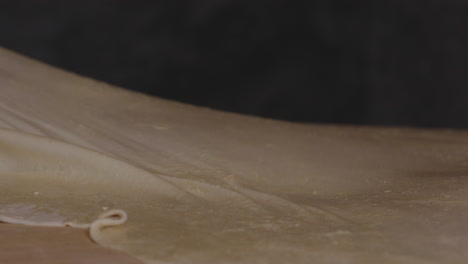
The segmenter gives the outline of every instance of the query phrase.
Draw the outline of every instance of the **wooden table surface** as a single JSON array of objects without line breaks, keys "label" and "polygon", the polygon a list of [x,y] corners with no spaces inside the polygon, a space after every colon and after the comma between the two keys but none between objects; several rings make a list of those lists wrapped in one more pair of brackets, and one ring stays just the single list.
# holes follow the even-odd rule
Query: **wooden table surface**
[{"label": "wooden table surface", "polygon": [[104,264],[108,263],[117,264],[141,264],[141,262],[127,255],[100,246],[92,242],[88,236],[85,230],[65,227],[38,227],[12,224],[0,223],[0,263],[19,264],[25,264],[29,263],[40,264],[51,264],[55,263],[68,264],[74,264],[95,263]]}]

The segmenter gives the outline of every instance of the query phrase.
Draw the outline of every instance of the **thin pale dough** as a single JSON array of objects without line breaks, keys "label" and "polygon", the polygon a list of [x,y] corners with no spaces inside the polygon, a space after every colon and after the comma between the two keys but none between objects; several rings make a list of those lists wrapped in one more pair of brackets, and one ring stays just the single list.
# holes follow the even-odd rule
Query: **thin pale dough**
[{"label": "thin pale dough", "polygon": [[16,223],[90,228],[92,239],[105,246],[124,251],[150,263],[465,263],[468,259],[468,213],[467,208],[468,132],[323,126],[296,124],[230,114],[167,101],[127,91],[61,71],[0,49],[0,220]]}]

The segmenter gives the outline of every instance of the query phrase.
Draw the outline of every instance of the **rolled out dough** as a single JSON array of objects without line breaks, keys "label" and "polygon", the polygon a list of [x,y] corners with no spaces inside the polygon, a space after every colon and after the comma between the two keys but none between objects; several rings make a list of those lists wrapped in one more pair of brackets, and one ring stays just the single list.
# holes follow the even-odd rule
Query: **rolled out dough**
[{"label": "rolled out dough", "polygon": [[456,263],[468,263],[468,132],[462,131],[328,126],[290,123],[244,116],[176,103],[128,91],[68,73],[0,49],[0,221],[32,225],[67,226],[89,229],[92,239],[101,245],[126,252],[148,263]]}]

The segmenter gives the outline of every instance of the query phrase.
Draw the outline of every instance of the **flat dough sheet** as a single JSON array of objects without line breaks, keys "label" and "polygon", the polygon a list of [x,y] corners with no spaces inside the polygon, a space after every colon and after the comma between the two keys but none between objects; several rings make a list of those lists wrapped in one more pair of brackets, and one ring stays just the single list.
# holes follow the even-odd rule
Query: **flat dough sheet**
[{"label": "flat dough sheet", "polygon": [[88,229],[93,240],[104,246],[126,252],[148,263],[467,263],[468,259],[468,173],[468,132],[463,131],[325,126],[282,122],[221,112],[168,101],[128,91],[68,73],[0,49],[0,221],[30,225],[69,226]]}]

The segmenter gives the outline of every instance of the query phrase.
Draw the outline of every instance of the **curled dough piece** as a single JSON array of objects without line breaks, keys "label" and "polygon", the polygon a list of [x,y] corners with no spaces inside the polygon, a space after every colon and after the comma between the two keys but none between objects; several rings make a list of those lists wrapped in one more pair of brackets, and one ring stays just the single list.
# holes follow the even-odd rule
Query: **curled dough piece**
[{"label": "curled dough piece", "polygon": [[98,233],[105,228],[109,227],[118,226],[124,224],[127,220],[128,217],[126,212],[124,210],[118,209],[113,209],[106,211],[99,215],[97,220],[92,223],[89,230],[90,237],[96,242],[96,237],[98,237]]}]

